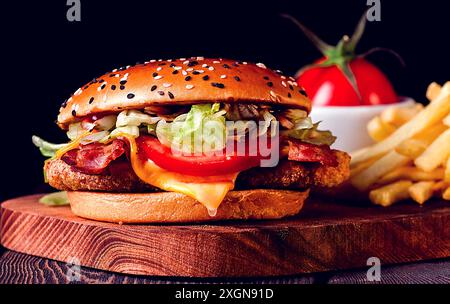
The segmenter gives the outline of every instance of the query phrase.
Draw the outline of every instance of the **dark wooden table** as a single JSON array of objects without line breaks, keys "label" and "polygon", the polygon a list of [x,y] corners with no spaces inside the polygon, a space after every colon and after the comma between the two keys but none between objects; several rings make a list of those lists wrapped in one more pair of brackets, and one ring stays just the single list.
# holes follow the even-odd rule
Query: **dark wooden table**
[{"label": "dark wooden table", "polygon": [[[179,283],[265,283],[310,284],[314,283],[333,284],[362,284],[373,283],[367,281],[366,276],[367,269],[312,274],[292,277],[259,278],[245,279],[234,279],[230,280],[222,279],[163,278],[159,277],[134,276],[108,272],[82,267],[80,271],[80,280],[76,283],[109,284],[156,284]],[[0,284],[65,283],[71,283],[68,279],[67,275],[70,266],[64,263],[10,251],[0,247]],[[381,283],[390,284],[418,284],[422,283],[441,284],[450,284],[450,259],[445,259],[399,265],[389,265],[381,267]]]}]

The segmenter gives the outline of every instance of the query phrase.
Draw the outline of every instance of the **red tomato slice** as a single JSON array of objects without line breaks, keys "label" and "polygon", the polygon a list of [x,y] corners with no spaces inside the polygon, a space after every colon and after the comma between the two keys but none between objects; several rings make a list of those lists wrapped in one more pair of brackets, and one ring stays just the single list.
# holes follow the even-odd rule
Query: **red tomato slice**
[{"label": "red tomato slice", "polygon": [[140,157],[152,160],[158,166],[169,171],[195,176],[212,176],[221,175],[243,171],[253,167],[259,166],[261,159],[265,159],[258,152],[256,156],[244,155],[246,156],[228,155],[224,152],[220,155],[210,155],[190,156],[172,153],[171,148],[161,144],[157,138],[149,136],[139,136],[136,141]]}]

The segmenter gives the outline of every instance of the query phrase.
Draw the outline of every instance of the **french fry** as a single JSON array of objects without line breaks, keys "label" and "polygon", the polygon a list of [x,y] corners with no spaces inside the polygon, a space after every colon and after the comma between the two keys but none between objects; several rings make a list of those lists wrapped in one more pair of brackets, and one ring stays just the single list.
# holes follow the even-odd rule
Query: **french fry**
[{"label": "french fry", "polygon": [[416,158],[414,162],[417,167],[425,171],[429,172],[440,166],[442,164],[447,160],[450,154],[450,129],[441,134],[418,158]]},{"label": "french fry", "polygon": [[437,98],[437,97],[440,93],[442,87],[438,84],[435,82],[434,82],[430,84],[427,89],[426,96],[430,102],[435,99]]},{"label": "french fry", "polygon": [[444,192],[442,197],[443,197],[444,200],[450,200],[450,187],[448,187]]},{"label": "french fry", "polygon": [[378,116],[376,116],[368,123],[367,128],[368,133],[371,138],[376,142],[377,142],[381,141],[386,138],[393,133],[396,129],[395,127],[390,124],[383,122],[381,118]]},{"label": "french fry", "polygon": [[433,196],[434,191],[433,188],[435,183],[431,181],[424,181],[416,183],[409,187],[408,191],[411,198],[418,203],[422,205],[423,204],[429,199]]},{"label": "french fry", "polygon": [[388,108],[381,113],[380,118],[385,124],[391,125],[395,127],[399,127],[407,122],[417,115],[421,111],[422,111],[424,107],[422,104],[417,103],[413,105],[406,107],[401,107],[403,108],[393,106],[393,107]]},{"label": "french fry", "polygon": [[351,168],[350,177],[352,177],[359,174],[360,173],[365,170],[373,164],[376,160],[377,159],[373,159],[359,164],[353,168]]},{"label": "french fry", "polygon": [[387,138],[384,140],[372,146],[368,149],[362,150],[365,152],[357,151],[352,154],[352,163],[356,164],[378,156],[383,155],[394,149],[403,142],[439,122],[450,113],[450,82],[443,87],[438,97],[412,119],[403,125]]},{"label": "french fry", "polygon": [[444,180],[449,183],[450,183],[450,155],[449,158],[447,160],[445,172]]},{"label": "french fry", "polygon": [[383,185],[391,183],[400,180],[407,179],[415,182],[426,181],[435,181],[442,180],[444,176],[444,168],[439,168],[430,172],[426,172],[412,166],[406,167],[400,167],[390,172],[383,176],[378,180],[376,181],[376,185]]},{"label": "french fry", "polygon": [[444,125],[447,125],[445,126],[450,127],[450,113],[448,116],[447,114],[447,118],[446,116],[443,121]]},{"label": "french fry", "polygon": [[439,181],[435,183],[433,187],[433,191],[435,196],[442,196],[444,192],[450,184],[444,181]]},{"label": "french fry", "polygon": [[431,144],[431,143],[447,129],[447,127],[441,124],[438,124],[418,134],[412,138],[406,140],[399,145],[395,150],[399,153],[414,159],[420,156]]},{"label": "french fry", "polygon": [[403,180],[392,184],[370,191],[369,196],[370,199],[374,204],[384,206],[382,207],[387,207],[395,203],[409,198],[409,193],[408,189],[412,186],[412,182],[407,180]]},{"label": "french fry", "polygon": [[371,186],[380,178],[386,174],[397,168],[401,167],[405,165],[411,161],[411,159],[398,153],[394,151],[392,151],[387,154],[373,163],[373,164],[364,170],[360,173],[352,177],[350,181],[354,187],[361,191],[365,191]]}]

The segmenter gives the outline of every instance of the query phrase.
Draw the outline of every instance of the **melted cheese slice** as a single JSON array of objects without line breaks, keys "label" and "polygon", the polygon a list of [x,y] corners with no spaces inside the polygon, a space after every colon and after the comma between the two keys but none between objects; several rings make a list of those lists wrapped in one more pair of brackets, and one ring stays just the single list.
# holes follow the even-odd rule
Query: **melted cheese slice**
[{"label": "melted cheese slice", "polygon": [[128,137],[131,147],[130,155],[132,167],[137,176],[142,180],[147,183],[163,190],[181,193],[185,194],[195,199],[206,207],[212,216],[221,203],[228,192],[233,189],[236,178],[239,173],[234,173],[225,175],[205,177],[188,176],[178,173],[168,171],[156,165],[150,160],[143,160],[138,157],[136,144],[133,138]]},{"label": "melted cheese slice", "polygon": [[[235,181],[239,173],[234,173],[225,175],[204,177],[190,176],[168,171],[158,166],[150,160],[143,160],[139,158],[137,146],[134,138],[125,134],[120,134],[121,137],[126,137],[130,144],[130,157],[133,170],[140,179],[145,182],[162,190],[182,193],[195,199],[206,207],[211,215],[214,215],[227,193],[234,188]],[[56,158],[60,158],[68,151],[77,148],[82,137],[79,138],[56,153]]]}]

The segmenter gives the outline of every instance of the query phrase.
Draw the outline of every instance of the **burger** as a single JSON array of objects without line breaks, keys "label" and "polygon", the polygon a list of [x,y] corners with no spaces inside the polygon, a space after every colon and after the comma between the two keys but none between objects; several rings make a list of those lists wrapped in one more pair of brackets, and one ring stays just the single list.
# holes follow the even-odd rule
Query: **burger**
[{"label": "burger", "polygon": [[276,219],[297,214],[302,208],[311,188],[319,190],[337,186],[349,177],[349,155],[330,148],[335,139],[329,131],[323,131],[307,116],[312,107],[306,93],[292,78],[284,76],[282,72],[270,70],[265,65],[230,60],[193,57],[171,60],[153,60],[113,70],[79,88],[61,107],[57,122],[58,126],[67,132],[70,142],[63,144],[53,144],[34,136],[33,141],[47,158],[44,167],[46,181],[54,188],[65,191],[73,213],[81,217],[101,221],[121,223],[147,223],[196,222],[238,219]]}]

